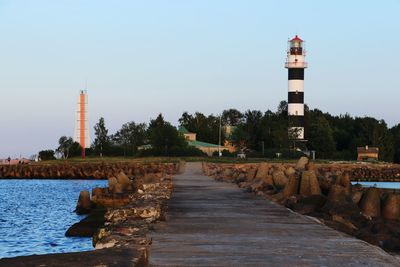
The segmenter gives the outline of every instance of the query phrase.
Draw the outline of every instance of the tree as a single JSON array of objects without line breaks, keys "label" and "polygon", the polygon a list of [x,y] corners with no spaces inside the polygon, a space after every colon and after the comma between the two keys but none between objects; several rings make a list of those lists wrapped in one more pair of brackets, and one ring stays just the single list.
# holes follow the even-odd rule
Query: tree
[{"label": "tree", "polygon": [[261,135],[260,139],[264,142],[266,148],[274,148],[285,149],[289,147],[289,142],[288,121],[287,114],[274,113],[269,110],[265,112],[261,122]]},{"label": "tree", "polygon": [[178,150],[183,149],[188,147],[187,143],[182,135],[180,135],[176,128],[169,123],[164,120],[162,114],[159,114],[157,118],[151,121],[148,128],[148,132],[149,140],[153,150],[154,154],[159,155],[172,155],[174,150]]},{"label": "tree", "polygon": [[240,124],[243,120],[244,115],[239,111],[236,109],[230,109],[228,110],[224,110],[222,113],[222,123],[225,125],[236,126]]},{"label": "tree", "polygon": [[288,113],[288,105],[287,101],[284,101],[284,100],[280,102],[277,109],[277,115],[285,116],[286,117]]},{"label": "tree", "polygon": [[40,160],[53,160],[57,159],[55,157],[55,151],[53,150],[41,150],[43,151],[39,151],[38,155]]},{"label": "tree", "polygon": [[101,158],[106,150],[109,148],[110,144],[110,138],[108,135],[108,130],[105,125],[105,122],[103,117],[101,117],[98,123],[94,126],[95,134],[95,139],[93,143],[94,150],[98,152],[100,156]]},{"label": "tree", "polygon": [[[197,139],[198,140],[210,143],[217,144],[219,140],[219,136],[220,118],[212,114],[206,117],[203,113],[197,112],[193,115],[184,112],[179,120],[180,125],[185,127],[190,132],[196,133]],[[225,135],[223,133],[221,137],[221,142],[223,143],[225,139]]]},{"label": "tree", "polygon": [[309,136],[308,134],[309,141],[308,145],[311,150],[315,150],[319,153],[324,157],[330,157],[335,150],[335,143],[333,137],[333,133],[328,121],[326,120],[324,116],[319,115],[311,122],[309,130]]},{"label": "tree", "polygon": [[62,136],[59,140],[59,145],[56,151],[62,155],[62,158],[67,159],[71,156],[75,156],[80,153],[81,149],[80,144],[76,142],[70,137]]},{"label": "tree", "polygon": [[394,153],[393,158],[393,162],[398,163],[400,163],[400,124],[398,124],[396,125],[390,129],[390,131],[393,137],[393,147]]},{"label": "tree", "polygon": [[247,132],[247,143],[248,147],[247,148],[257,151],[260,147],[260,143],[263,141],[262,136],[262,130],[261,126],[263,115],[261,111],[255,110],[248,110],[244,113],[244,117],[243,130]]},{"label": "tree", "polygon": [[117,144],[123,147],[124,152],[124,156],[126,156],[127,150],[131,151],[132,155],[137,152],[137,148],[139,145],[143,145],[146,138],[146,124],[143,123],[137,124],[134,122],[129,122],[122,125],[121,129],[115,133],[112,137],[113,141]]},{"label": "tree", "polygon": [[240,150],[243,150],[249,147],[250,145],[250,140],[249,136],[247,132],[244,128],[244,126],[243,124],[239,124],[234,130],[231,136],[230,141],[232,144]]}]

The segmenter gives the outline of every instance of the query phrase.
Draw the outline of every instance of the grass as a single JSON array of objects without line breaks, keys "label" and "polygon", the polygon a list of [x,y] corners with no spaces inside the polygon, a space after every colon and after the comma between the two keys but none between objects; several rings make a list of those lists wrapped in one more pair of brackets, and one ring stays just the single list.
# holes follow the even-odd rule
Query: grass
[{"label": "grass", "polygon": [[174,163],[179,162],[180,158],[164,157],[143,157],[139,158],[131,157],[87,157],[83,159],[79,157],[73,157],[75,158],[53,160],[35,162],[31,163],[39,165],[44,164],[54,165],[67,163],[72,164],[95,163],[130,163],[134,162],[147,163]]},{"label": "grass", "polygon": [[[250,158],[242,159],[234,157],[87,157],[83,159],[79,157],[76,157],[65,160],[61,159],[57,160],[43,161],[36,163],[36,162],[31,164],[50,164],[48,165],[56,164],[60,164],[67,163],[71,164],[94,163],[130,163],[134,162],[147,163],[176,163],[182,160],[189,162],[198,162],[225,163],[258,163],[262,162],[277,163],[296,163],[298,159],[258,158]],[[355,161],[337,161],[318,159],[313,161],[314,163],[319,164],[327,164],[331,163],[344,164],[355,164],[361,162]],[[382,164],[385,162],[367,162],[374,164]]]}]

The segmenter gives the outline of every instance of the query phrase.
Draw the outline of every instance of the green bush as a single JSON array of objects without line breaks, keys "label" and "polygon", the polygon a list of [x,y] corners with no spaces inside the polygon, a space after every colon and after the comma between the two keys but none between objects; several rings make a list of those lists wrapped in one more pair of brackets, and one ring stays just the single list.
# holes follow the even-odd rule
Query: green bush
[{"label": "green bush", "polygon": [[141,150],[136,154],[136,156],[140,157],[161,156],[185,157],[203,157],[207,156],[206,154],[197,148],[192,146],[187,145],[187,146],[182,147],[178,146],[174,146],[169,149],[165,151],[161,151],[157,149],[151,148],[153,149]]},{"label": "green bush", "polygon": [[41,150],[43,151],[39,151],[38,155],[41,160],[53,160],[57,159],[55,157],[55,151],[53,150]]}]

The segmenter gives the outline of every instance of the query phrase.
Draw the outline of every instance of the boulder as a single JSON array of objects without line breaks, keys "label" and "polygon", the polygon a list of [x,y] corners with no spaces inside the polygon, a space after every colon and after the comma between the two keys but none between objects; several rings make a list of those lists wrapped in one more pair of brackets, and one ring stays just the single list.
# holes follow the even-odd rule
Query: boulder
[{"label": "boulder", "polygon": [[316,169],[315,165],[313,164],[315,163],[309,162],[308,162],[305,167],[306,170],[309,171],[315,171]]},{"label": "boulder", "polygon": [[110,207],[111,208],[120,207],[129,204],[131,200],[128,194],[103,194],[99,196],[98,196],[94,199],[94,203],[96,203],[96,206]]},{"label": "boulder", "polygon": [[235,177],[234,182],[238,184],[244,182],[246,179],[246,174],[242,172],[240,172],[236,178]]},{"label": "boulder", "polygon": [[353,225],[359,229],[363,228],[368,222],[368,220],[362,215],[360,210],[358,206],[355,204],[349,201],[340,201],[342,202],[334,201],[330,201],[328,200],[322,209],[323,212],[332,216],[332,217],[336,215],[341,217],[345,220],[349,222]]},{"label": "boulder", "polygon": [[223,168],[222,177],[224,180],[228,180],[228,179],[232,178],[233,174],[233,170],[230,168],[225,168],[224,170]]},{"label": "boulder", "polygon": [[92,189],[92,199],[96,197],[100,196],[104,193],[105,189],[105,188],[96,187]]},{"label": "boulder", "polygon": [[252,190],[252,191],[256,192],[263,191],[266,185],[264,181],[260,179],[258,179],[252,183],[250,187]]},{"label": "boulder", "polygon": [[296,171],[293,167],[289,166],[290,167],[286,168],[284,172],[287,177],[291,177],[290,176],[295,174]]},{"label": "boulder", "polygon": [[131,184],[132,184],[131,180],[129,178],[124,172],[120,172],[117,176],[116,178],[119,185],[120,184],[122,186],[122,190],[125,191],[132,190]]},{"label": "boulder", "polygon": [[363,192],[361,191],[354,191],[353,193],[352,191],[351,198],[352,202],[358,205],[363,195]]},{"label": "boulder", "polygon": [[386,200],[383,205],[382,214],[383,218],[391,220],[396,220],[400,219],[400,196],[395,194],[389,194]]},{"label": "boulder", "polygon": [[299,184],[300,180],[298,176],[293,174],[289,176],[288,181],[285,187],[284,186],[283,194],[286,198],[291,196],[294,195],[298,194],[299,188]]},{"label": "boulder", "polygon": [[342,186],[338,185],[334,184],[336,185],[332,185],[328,195],[328,200],[332,202],[344,202],[346,199],[346,195],[345,188]]},{"label": "boulder", "polygon": [[114,190],[114,188],[118,182],[116,177],[109,177],[108,180],[108,187],[111,192],[115,191]]},{"label": "boulder", "polygon": [[315,171],[311,170],[310,170],[303,172],[310,176],[309,180],[310,186],[310,191],[311,195],[320,195],[321,193],[321,189],[319,183],[319,182],[315,173]]},{"label": "boulder", "polygon": [[365,216],[372,217],[379,217],[381,213],[381,209],[380,190],[377,188],[369,188],[365,193],[362,198],[360,204],[360,208],[362,212]]},{"label": "boulder", "polygon": [[305,170],[305,168],[307,164],[309,161],[308,157],[304,157],[304,156],[300,158],[296,164],[295,169],[301,171]]},{"label": "boulder", "polygon": [[90,199],[90,195],[89,191],[85,190],[83,191],[81,191],[78,200],[77,205],[75,210],[78,215],[85,214],[89,213],[92,207],[92,204]]},{"label": "boulder", "polygon": [[304,196],[318,195],[321,194],[321,191],[318,180],[316,176],[315,172],[310,170],[311,171],[303,171],[301,178],[300,187],[300,194]]},{"label": "boulder", "polygon": [[258,169],[252,168],[248,170],[246,174],[246,180],[249,181],[253,180],[256,174],[257,170]]},{"label": "boulder", "polygon": [[339,215],[332,215],[332,219],[334,222],[338,222],[344,225],[352,230],[356,230],[358,229],[351,221],[346,219]]},{"label": "boulder", "polygon": [[303,196],[307,196],[311,195],[310,184],[310,179],[309,181],[310,176],[309,175],[305,175],[303,171],[300,182],[300,186],[299,193]]},{"label": "boulder", "polygon": [[255,178],[259,179],[263,179],[264,178],[268,175],[269,169],[269,164],[264,162],[259,164]]},{"label": "boulder", "polygon": [[117,183],[114,187],[112,191],[111,192],[115,194],[119,194],[124,193],[124,188],[122,184],[118,183]]},{"label": "boulder", "polygon": [[332,218],[332,220],[329,220],[325,221],[325,225],[329,226],[329,227],[345,233],[351,235],[355,234],[358,228],[352,224],[352,222],[342,217],[337,215],[333,215]]},{"label": "boulder", "polygon": [[315,212],[319,212],[321,208],[325,205],[326,201],[326,197],[325,197],[321,195],[313,195],[307,197],[301,198],[298,200],[296,204],[294,204],[292,209],[297,212],[303,214],[309,214]]},{"label": "boulder", "polygon": [[[159,180],[158,176],[154,173],[147,173],[143,176],[142,181],[144,183],[154,183],[159,182]],[[139,182],[138,180],[137,182]]]},{"label": "boulder", "polygon": [[262,179],[266,184],[270,185],[274,185],[274,183],[272,175],[268,175]]},{"label": "boulder", "polygon": [[92,210],[90,214],[79,222],[74,224],[66,231],[65,236],[70,237],[74,236],[79,237],[91,237],[96,233],[97,229],[104,225],[104,219],[105,209],[102,208],[98,209]]},{"label": "boulder", "polygon": [[339,185],[343,186],[345,189],[346,195],[351,195],[351,188],[352,188],[350,176],[347,172],[338,176],[336,180],[336,184]]},{"label": "boulder", "polygon": [[285,175],[283,171],[279,170],[275,171],[274,171],[272,175],[273,179],[274,185],[279,188],[284,188],[287,183],[288,179]]},{"label": "boulder", "polygon": [[326,195],[328,195],[330,190],[332,186],[332,178],[328,176],[326,174],[323,176],[318,177],[319,182],[321,190],[321,192],[325,194]]},{"label": "boulder", "polygon": [[269,197],[270,199],[271,200],[275,202],[280,202],[284,200],[285,199],[282,193],[283,192],[279,192],[279,193],[274,194]]},{"label": "boulder", "polygon": [[346,187],[350,185],[351,185],[350,175],[346,172],[347,173],[344,173],[338,176],[336,180],[336,184],[340,185],[344,187]]}]

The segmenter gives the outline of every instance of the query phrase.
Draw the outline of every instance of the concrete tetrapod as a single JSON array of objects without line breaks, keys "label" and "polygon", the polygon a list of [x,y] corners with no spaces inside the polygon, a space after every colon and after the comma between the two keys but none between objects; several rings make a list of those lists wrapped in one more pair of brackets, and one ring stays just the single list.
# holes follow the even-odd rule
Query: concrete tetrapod
[{"label": "concrete tetrapod", "polygon": [[286,185],[283,191],[284,198],[285,197],[290,197],[290,196],[298,194],[299,186],[300,179],[299,179],[298,175],[293,174],[293,175],[290,176]]},{"label": "concrete tetrapod", "polygon": [[309,159],[306,157],[301,157],[296,164],[295,169],[301,171],[305,170],[307,163],[308,165]]},{"label": "concrete tetrapod", "polygon": [[400,196],[395,194],[389,194],[385,202],[384,203],[382,211],[382,216],[386,219],[392,220],[396,220],[400,219]]},{"label": "concrete tetrapod", "polygon": [[83,191],[81,191],[79,196],[76,208],[76,210],[75,210],[78,215],[85,214],[89,213],[92,207],[92,204],[90,199],[90,195],[89,191],[85,190]]},{"label": "concrete tetrapod", "polygon": [[262,164],[261,162],[259,166],[258,167],[257,172],[255,178],[260,179],[265,179],[263,178],[267,177],[269,170],[269,164],[264,162]]},{"label": "concrete tetrapod", "polygon": [[363,214],[370,217],[379,217],[381,213],[381,211],[380,190],[377,188],[369,188],[364,194],[362,199],[361,200],[360,208]]}]

